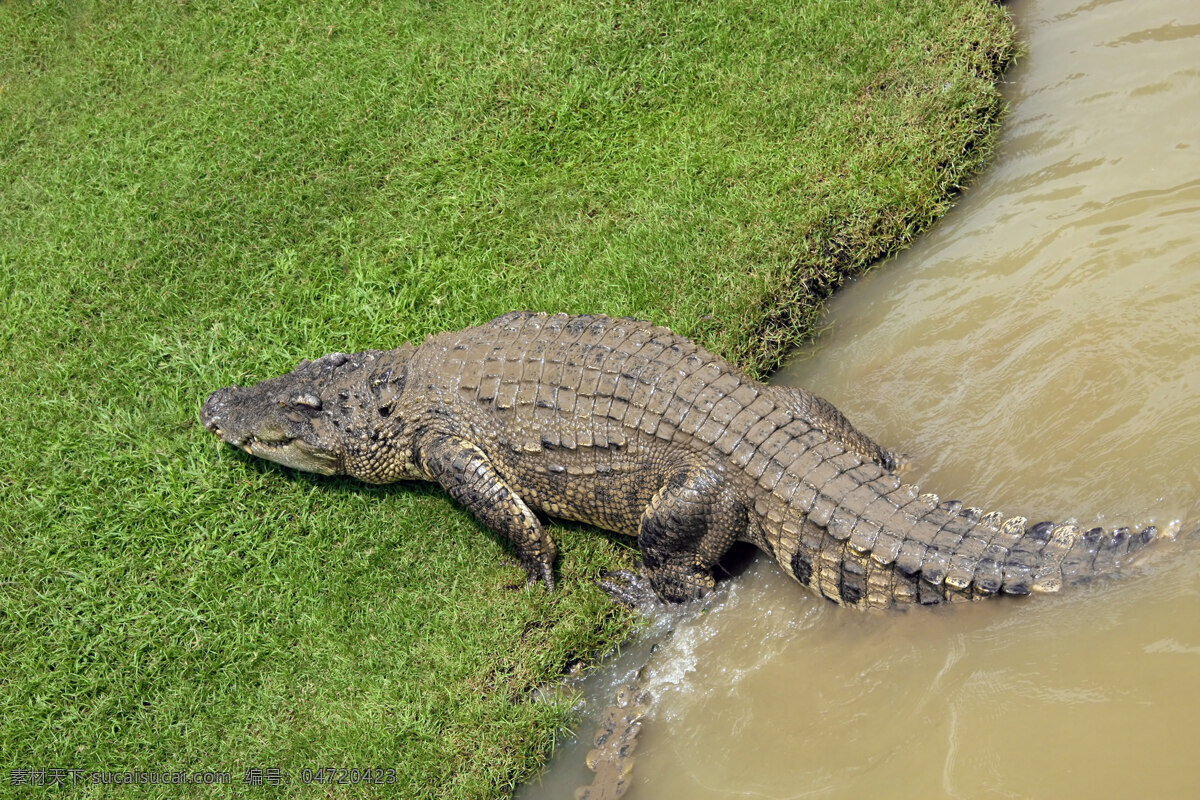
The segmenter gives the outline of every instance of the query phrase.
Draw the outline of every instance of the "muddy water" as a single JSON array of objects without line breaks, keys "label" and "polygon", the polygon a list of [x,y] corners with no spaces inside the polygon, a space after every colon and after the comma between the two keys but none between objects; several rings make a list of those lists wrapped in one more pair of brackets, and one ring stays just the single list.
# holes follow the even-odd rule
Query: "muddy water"
[{"label": "muddy water", "polygon": [[[999,157],[953,212],[913,249],[842,292],[830,309],[828,331],[777,380],[808,386],[836,402],[864,431],[913,456],[911,478],[942,496],[1037,519],[1078,519],[1084,526],[1153,523],[1190,530],[1200,524],[1200,5],[1193,0],[1046,0],[1010,4],[1031,52],[1009,75],[1011,112]],[[691,608],[658,622],[658,645],[634,648],[588,681],[584,733],[623,680],[640,666],[655,699],[640,739],[630,798],[965,797],[1200,797],[1200,536],[1184,534],[1130,574],[1054,596],[877,615],[846,612],[807,594],[765,560],[723,586],[701,614]],[[522,798],[565,797],[591,777],[582,763],[587,743],[564,747],[544,781],[523,789]]]}]

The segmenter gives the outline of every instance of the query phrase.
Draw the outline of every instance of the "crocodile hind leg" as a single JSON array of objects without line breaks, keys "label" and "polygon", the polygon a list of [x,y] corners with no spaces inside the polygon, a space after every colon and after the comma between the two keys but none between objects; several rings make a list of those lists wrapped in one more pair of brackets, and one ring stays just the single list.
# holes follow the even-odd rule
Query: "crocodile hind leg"
[{"label": "crocodile hind leg", "polygon": [[442,434],[430,437],[416,448],[417,463],[455,499],[491,530],[507,538],[514,546],[531,583],[541,579],[552,592],[554,588],[553,563],[557,553],[556,546],[539,521],[513,488],[500,475],[485,453],[469,441],[452,435]]},{"label": "crocodile hind leg", "polygon": [[691,466],[677,470],[653,496],[640,519],[638,540],[643,562],[640,575],[626,572],[614,573],[600,585],[620,602],[633,606],[642,606],[658,600],[673,603],[699,599],[714,587],[712,569],[746,528],[746,509],[717,470],[707,466]]}]

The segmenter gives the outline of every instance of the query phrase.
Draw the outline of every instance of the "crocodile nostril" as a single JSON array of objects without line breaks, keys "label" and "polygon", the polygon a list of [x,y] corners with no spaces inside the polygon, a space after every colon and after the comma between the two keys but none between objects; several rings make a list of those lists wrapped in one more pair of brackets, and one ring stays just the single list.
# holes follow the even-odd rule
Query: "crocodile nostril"
[{"label": "crocodile nostril", "polygon": [[207,398],[202,408],[201,414],[202,422],[208,430],[215,432],[219,431],[219,421],[229,399],[233,393],[233,387],[226,387],[213,392]]}]

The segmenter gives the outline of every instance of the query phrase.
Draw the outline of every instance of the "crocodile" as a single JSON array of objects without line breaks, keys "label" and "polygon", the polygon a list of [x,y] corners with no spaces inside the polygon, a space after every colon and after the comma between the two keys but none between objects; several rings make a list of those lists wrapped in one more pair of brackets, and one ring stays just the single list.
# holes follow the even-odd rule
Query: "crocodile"
[{"label": "crocodile", "polygon": [[651,322],[604,316],[511,312],[484,324],[389,350],[329,354],[253,386],[220,388],[203,404],[202,423],[223,441],[291,468],[379,483],[416,479],[436,481],[485,526],[511,543],[531,583],[541,581],[553,591],[556,547],[538,512],[637,537],[641,568],[608,573],[601,584],[615,599],[630,605],[686,602],[702,597],[714,587],[713,569],[736,541],[749,542],[772,557],[793,579],[840,605],[869,608],[965,601],[988,597],[1049,592],[1114,570],[1160,536],[1156,527],[1083,530],[1074,523],[1037,522],[939,499],[900,479],[900,458],[857,430],[831,403],[803,389],[763,384],[697,344]]}]

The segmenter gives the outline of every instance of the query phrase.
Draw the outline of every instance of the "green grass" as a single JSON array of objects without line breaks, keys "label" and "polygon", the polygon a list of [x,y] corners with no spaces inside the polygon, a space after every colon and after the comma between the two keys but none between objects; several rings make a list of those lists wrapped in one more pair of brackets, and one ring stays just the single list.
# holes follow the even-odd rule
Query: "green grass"
[{"label": "green grass", "polygon": [[667,324],[762,374],[810,329],[820,300],[845,276],[902,247],[943,210],[988,153],[1000,109],[993,82],[1011,54],[1012,31],[1001,9],[981,0],[722,2],[268,3],[0,3],[0,701],[0,769],[31,768],[218,770],[277,767],[292,774],[291,795],[305,766],[394,767],[404,797],[496,797],[539,766],[570,709],[529,699],[574,662],[599,657],[631,628],[591,583],[601,569],[630,561],[626,544],[582,527],[558,526],[560,591],[529,590],[502,545],[429,485],[378,488],[293,474],[223,448],[197,424],[200,404],[212,388],[273,376],[318,353],[392,346],[519,308],[636,315]]}]

